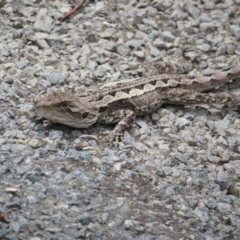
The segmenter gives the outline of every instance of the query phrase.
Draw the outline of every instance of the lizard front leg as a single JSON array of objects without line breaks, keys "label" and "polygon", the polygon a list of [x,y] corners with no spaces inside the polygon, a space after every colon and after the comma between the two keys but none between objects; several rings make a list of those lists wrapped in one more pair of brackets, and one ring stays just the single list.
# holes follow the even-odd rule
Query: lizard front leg
[{"label": "lizard front leg", "polygon": [[120,139],[122,141],[123,139],[124,131],[129,128],[131,124],[134,120],[136,116],[134,111],[133,111],[129,109],[122,109],[121,111],[120,109],[119,115],[123,116],[122,117],[120,121],[117,124],[114,129],[112,133],[111,132],[110,141],[113,142],[115,140],[117,143]]}]

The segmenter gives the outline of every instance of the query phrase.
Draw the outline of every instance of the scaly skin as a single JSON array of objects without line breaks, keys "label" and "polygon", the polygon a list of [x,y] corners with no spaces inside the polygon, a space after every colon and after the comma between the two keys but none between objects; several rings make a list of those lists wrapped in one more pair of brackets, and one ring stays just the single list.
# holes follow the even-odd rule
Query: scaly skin
[{"label": "scaly skin", "polygon": [[238,106],[240,102],[238,96],[224,92],[216,93],[203,93],[229,82],[240,75],[240,64],[235,66],[213,72],[212,74],[204,75],[199,74],[192,76],[177,74],[158,74],[159,69],[165,68],[184,71],[189,67],[187,65],[184,67],[169,62],[170,63],[158,63],[152,64],[154,70],[149,70],[148,76],[140,78],[128,79],[107,83],[98,88],[91,88],[87,93],[83,93],[78,88],[69,90],[67,86],[54,92],[38,97],[36,101],[36,112],[43,117],[56,123],[60,123],[75,128],[87,128],[97,122],[105,124],[110,124],[117,123],[117,124],[111,136],[111,140],[118,140],[122,137],[124,132],[131,124],[134,120],[136,116],[146,115],[154,111],[164,103],[179,104],[188,104],[205,103],[209,104],[216,103],[223,103],[221,104],[231,103]]}]

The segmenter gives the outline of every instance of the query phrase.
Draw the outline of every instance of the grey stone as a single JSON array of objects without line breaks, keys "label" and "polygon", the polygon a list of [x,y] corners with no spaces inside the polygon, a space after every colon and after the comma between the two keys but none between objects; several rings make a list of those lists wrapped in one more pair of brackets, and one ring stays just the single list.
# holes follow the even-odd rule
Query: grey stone
[{"label": "grey stone", "polygon": [[59,83],[61,84],[64,83],[67,78],[67,76],[63,75],[63,74],[56,70],[51,70],[53,71],[46,71],[45,74],[47,81],[51,82],[49,83],[53,85]]},{"label": "grey stone", "polygon": [[130,52],[130,48],[125,44],[119,44],[116,48],[117,51],[120,55],[125,56],[129,54]]},{"label": "grey stone", "polygon": [[78,151],[74,149],[70,149],[68,152],[69,154],[69,158],[72,160],[78,161],[80,158],[81,153]]},{"label": "grey stone", "polygon": [[132,47],[136,49],[140,48],[143,44],[144,46],[144,41],[140,39],[132,39],[126,42],[126,44],[130,47]]},{"label": "grey stone", "polygon": [[224,203],[219,203],[221,202],[217,203],[217,210],[223,213],[230,212],[231,212],[231,208],[232,208],[230,204]]},{"label": "grey stone", "polygon": [[158,29],[158,25],[153,19],[143,18],[143,23],[147,26],[154,27],[152,28]]},{"label": "grey stone", "polygon": [[201,31],[204,32],[212,32],[216,30],[216,26],[214,22],[201,22],[199,26]]},{"label": "grey stone", "polygon": [[196,207],[198,208],[194,209],[194,211],[193,211],[196,216],[199,217],[201,221],[205,222],[209,220],[210,219],[209,215],[209,211],[208,208],[204,207],[202,208]]}]

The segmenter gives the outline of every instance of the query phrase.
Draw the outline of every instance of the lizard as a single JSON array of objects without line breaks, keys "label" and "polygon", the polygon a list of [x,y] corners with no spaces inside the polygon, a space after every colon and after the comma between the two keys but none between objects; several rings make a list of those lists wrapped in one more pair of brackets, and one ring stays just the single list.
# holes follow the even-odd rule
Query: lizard
[{"label": "lizard", "polygon": [[[107,124],[116,124],[116,125],[110,136],[110,141],[116,141],[123,140],[124,131],[129,128],[131,124],[137,116],[142,116],[151,113],[157,109],[163,104],[212,104],[216,103],[227,104],[231,103],[235,105],[240,105],[240,96],[226,92],[209,93],[208,91],[218,87],[240,76],[240,64],[220,70],[217,70],[210,74],[195,74],[194,76],[182,74],[169,74],[168,72],[179,72],[177,71],[186,72],[188,69],[188,65],[156,62],[156,63],[148,63],[144,65],[147,76],[136,78],[109,82],[97,87],[93,87],[84,92],[81,87],[70,87],[66,86],[46,94],[42,94],[37,97],[35,107],[37,114],[53,122],[63,124],[75,128],[87,128],[96,123]],[[169,69],[165,73],[159,74],[163,69]]]}]

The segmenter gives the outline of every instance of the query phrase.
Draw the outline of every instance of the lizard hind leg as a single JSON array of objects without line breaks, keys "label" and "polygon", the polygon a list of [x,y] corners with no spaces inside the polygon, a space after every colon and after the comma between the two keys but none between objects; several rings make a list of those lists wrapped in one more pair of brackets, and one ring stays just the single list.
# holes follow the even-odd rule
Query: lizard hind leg
[{"label": "lizard hind leg", "polygon": [[184,51],[183,47],[181,47],[176,51],[175,55],[174,53],[171,57],[164,58],[162,61],[152,62],[144,62],[143,65],[143,76],[146,77],[150,77],[152,76],[161,74],[166,73],[172,74],[177,73],[181,74],[185,73],[189,73],[192,69],[193,68],[191,62],[186,60],[184,57],[183,53]]},{"label": "lizard hind leg", "polygon": [[188,105],[193,104],[225,104],[229,103],[235,105],[240,105],[239,98],[240,100],[240,96],[239,96],[225,92],[209,93],[204,93],[192,91],[190,91],[186,89],[171,89],[168,93],[166,97],[166,99],[164,99],[165,103],[184,104]]}]

